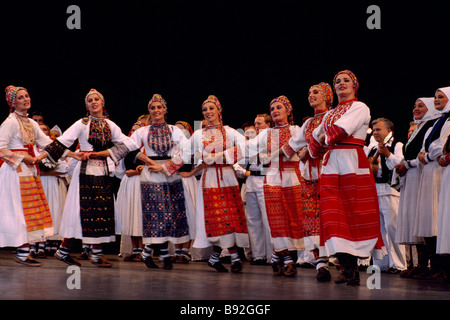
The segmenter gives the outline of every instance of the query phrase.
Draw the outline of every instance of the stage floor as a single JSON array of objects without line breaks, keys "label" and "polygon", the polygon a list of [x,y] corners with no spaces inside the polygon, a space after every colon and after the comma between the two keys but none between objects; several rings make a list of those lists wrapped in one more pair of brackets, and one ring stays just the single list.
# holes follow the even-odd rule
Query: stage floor
[{"label": "stage floor", "polygon": [[[173,270],[149,269],[141,262],[125,262],[115,254],[104,255],[113,262],[112,268],[102,269],[86,261],[80,261],[82,265],[78,270],[72,271],[68,270],[68,266],[52,257],[40,260],[45,264],[41,267],[31,268],[14,262],[14,254],[10,251],[0,251],[0,299],[5,300],[183,300],[195,300],[199,301],[214,300],[249,300],[253,301],[272,300],[288,301],[293,300],[446,300],[450,298],[450,284],[430,282],[424,280],[402,279],[398,275],[380,274],[380,289],[368,289],[367,280],[371,275],[365,272],[360,272],[361,280],[360,286],[337,285],[332,281],[325,283],[318,283],[315,278],[315,269],[297,268],[298,274],[292,278],[273,276],[271,266],[254,266],[244,261],[243,272],[239,274],[227,273],[219,273],[207,266],[206,262],[191,262],[187,264],[174,264]],[[338,273],[336,267],[330,267],[334,279]],[[80,288],[70,289],[75,284],[79,284]]]}]

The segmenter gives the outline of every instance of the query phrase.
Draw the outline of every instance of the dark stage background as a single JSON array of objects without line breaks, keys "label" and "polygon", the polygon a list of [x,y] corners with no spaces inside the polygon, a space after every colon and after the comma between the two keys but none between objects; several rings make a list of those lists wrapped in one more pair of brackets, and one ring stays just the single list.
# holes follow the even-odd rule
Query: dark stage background
[{"label": "dark stage background", "polygon": [[[49,126],[58,125],[64,130],[85,114],[84,97],[90,88],[96,88],[104,95],[111,118],[126,134],[139,115],[146,113],[148,101],[154,93],[160,93],[168,103],[168,123],[183,120],[192,123],[202,119],[201,104],[210,93],[216,95],[222,103],[224,123],[236,128],[249,120],[253,121],[257,113],[268,112],[270,100],[280,95],[286,95],[293,104],[295,122],[301,125],[302,118],[313,113],[306,99],[310,85],[323,81],[331,83],[336,72],[343,69],[353,70],[360,82],[359,99],[371,107],[372,119],[383,116],[391,119],[396,126],[397,138],[405,140],[408,124],[412,119],[412,107],[417,97],[432,96],[437,88],[450,85],[449,44],[449,5],[442,1],[413,2],[405,1],[214,1],[182,1],[168,0],[146,1],[49,1],[2,1],[0,5],[0,23],[3,41],[0,85],[3,89],[10,84],[27,87],[32,99],[32,111],[41,109]],[[81,8],[81,30],[69,30],[65,23],[71,15],[65,12],[72,3]],[[381,8],[381,30],[369,30],[365,23],[371,15],[365,11],[373,3]],[[4,119],[8,113],[7,102],[3,100],[0,116]]]}]

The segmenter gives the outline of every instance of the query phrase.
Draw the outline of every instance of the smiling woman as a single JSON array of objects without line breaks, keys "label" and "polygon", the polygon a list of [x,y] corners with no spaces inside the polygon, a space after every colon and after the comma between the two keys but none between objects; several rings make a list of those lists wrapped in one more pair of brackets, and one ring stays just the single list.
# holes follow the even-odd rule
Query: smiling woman
[{"label": "smiling woman", "polygon": [[263,163],[268,164],[270,158],[270,165],[264,177],[263,191],[264,195],[264,203],[273,244],[273,250],[271,258],[271,263],[274,275],[293,276],[297,273],[292,255],[292,251],[304,249],[304,239],[302,217],[301,188],[301,175],[299,165],[299,157],[295,151],[287,155],[279,154],[279,149],[288,142],[291,137],[297,134],[299,127],[293,124],[293,107],[287,96],[279,96],[271,101],[269,106],[271,116],[276,126],[259,131],[259,136],[238,145],[236,153],[240,157],[244,157],[248,160],[258,158]]},{"label": "smiling woman", "polygon": [[86,106],[89,113],[91,115],[95,117],[99,118],[103,116],[103,102],[102,98],[99,94],[95,93],[88,95],[86,99]]},{"label": "smiling woman", "polygon": [[450,123],[448,120],[450,116],[450,87],[439,88],[435,91],[434,104],[435,109],[440,116],[435,120],[432,127],[427,130],[423,141],[423,145],[418,157],[423,166],[419,188],[417,207],[417,221],[414,232],[416,236],[424,238],[430,259],[430,271],[415,277],[428,278],[433,278],[442,277],[442,262],[440,257],[436,255],[437,252],[447,254],[449,249],[440,248],[445,242],[447,229],[438,218],[442,218],[442,213],[439,217],[439,197],[443,181],[445,167],[441,166],[439,162],[447,138],[450,134]]},{"label": "smiling woman", "polygon": [[[236,174],[232,165],[236,162],[233,157],[223,158],[223,151],[245,141],[245,137],[236,130],[222,124],[222,106],[217,97],[213,95],[209,95],[202,105],[202,113],[206,122],[206,127],[194,132],[185,151],[181,156],[182,160],[174,158],[174,162],[190,163],[192,154],[196,159],[200,159],[203,163],[188,173],[182,173],[182,177],[189,177],[203,169],[200,185],[196,201],[196,232],[193,247],[198,248],[207,248],[213,246],[213,252],[207,265],[220,272],[225,272],[229,271],[219,261],[220,252],[227,248],[232,258],[231,271],[235,273],[241,272],[242,266],[238,253],[238,247],[248,247],[249,243],[248,239],[246,218]],[[168,173],[172,174],[175,170],[168,166]]]},{"label": "smiling woman", "polygon": [[164,167],[187,140],[182,130],[175,126],[166,123],[165,118],[167,111],[167,103],[160,94],[154,94],[148,104],[148,108],[151,116],[152,122],[147,126],[138,129],[130,136],[136,145],[142,146],[143,152],[130,153],[126,158],[133,161],[136,157],[147,164],[154,163],[150,166],[146,165],[140,172],[140,211],[124,213],[123,226],[131,225],[131,221],[139,221],[139,226],[132,230],[128,227],[124,227],[125,234],[141,238],[145,247],[142,254],[143,260],[148,268],[158,268],[152,258],[152,251],[157,247],[160,251],[160,257],[163,261],[165,270],[172,270],[172,261],[168,249],[169,242],[178,245],[190,241],[190,229],[186,214],[186,203],[181,176],[176,172],[166,176]]},{"label": "smiling woman", "polygon": [[60,226],[60,235],[64,237],[63,242],[55,255],[56,258],[70,265],[79,263],[69,256],[70,249],[74,239],[81,239],[84,245],[92,245],[93,249],[89,258],[92,263],[100,267],[110,267],[111,263],[102,256],[102,244],[115,241],[116,225],[114,210],[114,202],[111,184],[111,170],[114,166],[109,158],[116,163],[130,151],[138,149],[137,145],[128,137],[124,135],[119,127],[110,120],[104,107],[105,101],[103,95],[95,89],[91,89],[85,97],[85,102],[88,115],[76,122],[51,144],[47,147],[42,155],[43,158],[47,156],[54,162],[72,152],[67,149],[78,139],[80,147],[80,152],[75,153],[75,157],[80,160],[74,168]]},{"label": "smiling woman", "polygon": [[2,206],[2,213],[0,217],[0,247],[19,247],[16,256],[16,262],[30,266],[38,266],[43,265],[29,256],[30,249],[29,242],[41,242],[54,234],[53,224],[46,196],[44,192],[39,174],[39,170],[34,152],[34,145],[44,148],[53,141],[44,134],[35,121],[27,117],[27,112],[31,106],[31,100],[27,89],[22,87],[8,86],[6,90],[6,99],[10,108],[10,114],[0,127],[0,160],[4,162],[0,169],[0,202]]},{"label": "smiling woman", "polygon": [[314,110],[314,116],[308,119],[298,131],[296,135],[289,140],[289,145],[284,147],[283,150],[290,150],[299,152],[300,159],[304,164],[302,172],[302,215],[305,243],[305,250],[313,252],[317,263],[316,265],[317,273],[316,277],[318,281],[328,281],[331,277],[327,267],[327,257],[319,257],[320,237],[320,216],[319,177],[322,165],[323,157],[327,150],[326,146],[319,152],[316,158],[310,157],[308,152],[307,145],[313,140],[312,133],[322,122],[324,117],[333,104],[333,95],[331,87],[328,83],[321,82],[320,84],[314,85],[309,89],[308,100],[311,106]]},{"label": "smiling woman", "polygon": [[357,269],[357,258],[370,257],[374,253],[382,253],[383,243],[380,232],[380,216],[374,179],[370,172],[368,160],[363,149],[364,144],[370,119],[370,110],[364,103],[357,101],[356,95],[359,87],[359,83],[355,75],[348,69],[337,73],[334,78],[333,85],[339,101],[338,106],[327,113],[319,127],[313,131],[313,138],[308,146],[309,152],[312,158],[318,157],[325,146],[329,149],[324,158],[320,183],[320,211],[321,221],[320,256],[337,256],[341,265],[340,274],[335,283],[359,284],[359,275]]},{"label": "smiling woman", "polygon": [[424,240],[415,236],[414,231],[418,213],[417,206],[417,200],[419,197],[419,187],[421,179],[423,166],[418,162],[417,157],[423,144],[424,137],[429,128],[433,125],[436,119],[439,115],[434,107],[433,98],[420,98],[416,100],[413,110],[413,118],[417,126],[409,138],[403,149],[404,158],[403,162],[395,166],[403,181],[399,202],[397,223],[396,242],[403,244],[415,245],[418,253],[418,263],[414,268],[406,270],[400,273],[400,277],[411,278],[418,274],[424,273],[427,269],[428,263],[428,255],[424,244]]},{"label": "smiling woman", "polygon": [[149,106],[149,112],[152,119],[152,123],[157,124],[161,124],[165,123],[166,119],[167,111],[167,107],[166,107],[159,101],[155,98],[156,99],[152,99],[151,103]]},{"label": "smiling woman", "polygon": [[202,112],[203,116],[207,123],[207,126],[211,127],[219,125],[221,122],[221,118],[220,113],[218,108],[215,104],[211,102],[206,102],[202,107]]}]

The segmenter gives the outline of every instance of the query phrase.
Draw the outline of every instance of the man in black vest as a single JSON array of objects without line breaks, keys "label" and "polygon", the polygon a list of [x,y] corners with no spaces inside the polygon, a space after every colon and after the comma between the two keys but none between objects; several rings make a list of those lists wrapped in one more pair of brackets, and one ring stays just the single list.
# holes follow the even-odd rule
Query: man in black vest
[{"label": "man in black vest", "polygon": [[[403,143],[396,141],[393,136],[393,123],[389,120],[385,118],[379,118],[372,121],[372,132],[374,140],[367,148],[368,153],[375,179],[380,211],[380,218],[381,232],[388,254],[381,260],[374,259],[373,264],[379,266],[382,271],[390,273],[396,273],[406,269],[406,262],[405,247],[395,242],[399,201],[400,193],[393,187],[396,174],[393,167],[403,160]],[[387,137],[392,134],[391,138]]]}]

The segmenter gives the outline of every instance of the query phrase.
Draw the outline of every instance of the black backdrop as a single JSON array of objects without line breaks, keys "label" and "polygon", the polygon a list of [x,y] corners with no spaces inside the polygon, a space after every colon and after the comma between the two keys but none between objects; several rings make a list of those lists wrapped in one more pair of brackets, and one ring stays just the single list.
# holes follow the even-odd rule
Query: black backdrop
[{"label": "black backdrop", "polygon": [[[293,104],[295,122],[300,125],[302,117],[313,114],[306,100],[310,85],[323,81],[331,83],[336,72],[343,69],[353,70],[360,82],[358,98],[371,108],[372,118],[388,117],[396,124],[397,137],[404,141],[414,102],[418,97],[433,96],[436,88],[450,85],[449,44],[449,5],[442,1],[413,2],[405,1],[302,1],[298,0],[262,1],[193,1],[179,0],[133,1],[2,1],[0,5],[0,22],[2,38],[2,65],[0,69],[0,88],[10,84],[27,87],[32,98],[32,110],[43,111],[49,126],[57,124],[64,130],[85,114],[84,97],[90,88],[95,88],[105,95],[106,107],[112,119],[127,133],[138,116],[146,112],[147,104],[153,93],[160,93],[168,103],[168,122],[201,120],[201,104],[210,93],[216,95],[222,103],[224,123],[237,128],[260,112],[268,112],[270,100],[280,95],[286,95]],[[66,20],[71,16],[65,11],[73,3],[81,8],[81,30],[68,30]],[[381,8],[381,29],[369,30],[365,24],[370,15],[365,11],[373,3]],[[9,108],[3,99],[0,117],[6,118]]]}]

